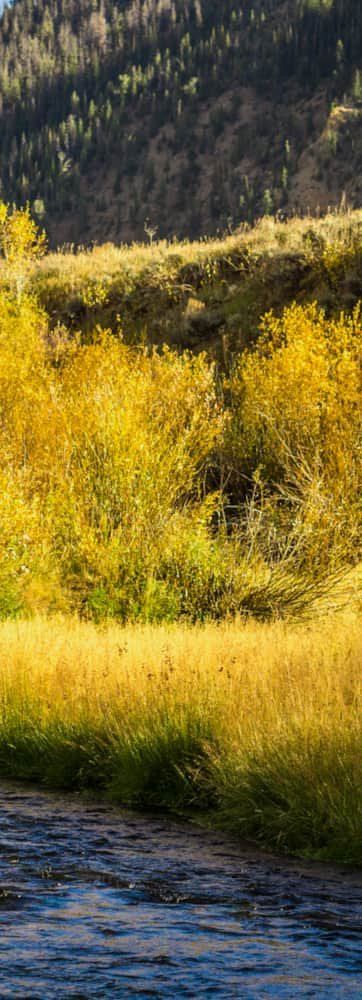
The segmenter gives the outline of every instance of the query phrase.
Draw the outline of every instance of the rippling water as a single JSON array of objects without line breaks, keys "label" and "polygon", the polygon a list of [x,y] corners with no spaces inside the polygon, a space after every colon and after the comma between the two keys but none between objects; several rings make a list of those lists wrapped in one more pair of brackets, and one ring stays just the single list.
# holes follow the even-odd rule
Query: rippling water
[{"label": "rippling water", "polygon": [[0,996],[36,1000],[90,1000],[94,998],[218,998],[224,1000],[313,997],[324,998],[356,998],[362,995],[362,875],[325,866],[279,861],[211,834],[166,820],[145,817],[72,798],[2,784],[0,791]]}]

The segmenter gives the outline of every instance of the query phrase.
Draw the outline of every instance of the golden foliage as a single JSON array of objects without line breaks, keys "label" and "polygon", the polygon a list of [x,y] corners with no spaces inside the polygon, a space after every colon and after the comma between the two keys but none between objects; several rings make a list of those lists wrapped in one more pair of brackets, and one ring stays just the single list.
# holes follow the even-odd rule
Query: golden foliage
[{"label": "golden foliage", "polygon": [[47,246],[46,234],[40,231],[30,214],[29,206],[23,209],[16,209],[10,210],[8,205],[0,201],[0,255],[4,257],[6,266],[5,271],[6,279],[15,286],[18,300],[20,299],[33,264],[45,254]]},{"label": "golden foliage", "polygon": [[[70,607],[98,619],[113,615],[121,619],[172,620],[183,614],[192,618],[219,617],[241,611],[263,617],[288,613],[295,615],[321,595],[319,566],[338,568],[342,548],[344,562],[351,563],[359,553],[361,517],[361,313],[330,320],[315,306],[292,306],[279,320],[270,312],[264,319],[257,348],[241,355],[227,387],[228,410],[217,371],[206,355],[128,346],[108,331],[96,327],[88,343],[62,329],[50,330],[47,316],[29,293],[19,298],[11,284],[0,292],[0,454],[3,495],[0,504],[2,566],[0,581],[2,616],[25,608],[44,607],[44,580],[49,578],[49,606]],[[27,231],[28,210],[18,216],[2,206],[2,218],[9,242],[8,256],[16,276],[16,261],[41,252],[42,242],[32,224]],[[229,490],[232,517],[224,510]],[[309,582],[305,575],[308,562],[314,569]]]},{"label": "golden foliage", "polygon": [[179,356],[165,349],[162,354],[129,348],[105,332],[97,331],[92,344],[66,343],[53,355],[50,349],[45,317],[35,302],[25,295],[20,304],[3,292],[0,313],[0,453],[11,496],[13,484],[21,482],[23,533],[29,534],[30,509],[35,502],[45,547],[49,548],[49,560],[60,567],[65,588],[70,587],[76,607],[88,607],[95,615],[114,612],[123,616],[140,614],[145,600],[151,614],[176,613],[175,599],[167,596],[166,582],[154,580],[162,562],[186,547],[182,537],[199,537],[199,543],[208,546],[207,528],[219,501],[219,495],[206,495],[203,480],[209,456],[223,432],[224,416],[216,397],[213,368],[204,357]]},{"label": "golden foliage", "polygon": [[[336,529],[340,528],[352,549],[352,538],[358,539],[361,525],[362,427],[362,371],[361,366],[362,320],[359,306],[355,309],[352,316],[340,315],[339,319],[329,319],[315,304],[305,307],[294,305],[284,311],[280,319],[269,313],[264,318],[261,329],[262,335],[254,351],[247,352],[239,359],[231,383],[233,402],[233,419],[229,431],[229,447],[240,473],[277,490],[288,500],[298,499],[302,506],[302,518],[314,517],[314,531],[321,530],[320,519],[334,520]],[[297,509],[291,504],[294,518]]]},{"label": "golden foliage", "polygon": [[69,565],[76,563],[80,575],[98,580],[98,585],[115,588],[114,599],[122,603],[121,587],[127,587],[127,577],[138,576],[133,588],[142,590],[153,577],[171,540],[188,530],[195,519],[201,530],[209,522],[216,503],[210,498],[206,501],[198,481],[212,448],[222,433],[223,417],[216,399],[212,368],[203,357],[178,356],[166,350],[162,355],[128,348],[105,333],[101,333],[93,344],[71,353],[64,364],[57,383],[57,406],[64,423],[53,444],[51,465],[58,467],[57,503],[60,513],[57,528],[59,537],[63,534],[62,519],[66,522],[66,549]]}]

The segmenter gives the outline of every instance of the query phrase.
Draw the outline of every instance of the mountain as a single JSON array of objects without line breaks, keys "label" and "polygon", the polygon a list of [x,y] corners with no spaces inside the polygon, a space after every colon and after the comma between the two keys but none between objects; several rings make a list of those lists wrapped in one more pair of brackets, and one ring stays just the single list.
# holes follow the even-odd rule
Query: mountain
[{"label": "mountain", "polygon": [[362,5],[351,0],[218,0],[75,0],[16,0],[3,11],[0,23],[0,197],[21,204],[29,201],[38,218],[46,224],[52,243],[140,239],[147,235],[190,237],[211,234],[268,213],[316,212],[346,202],[353,208],[361,203],[362,107]]}]

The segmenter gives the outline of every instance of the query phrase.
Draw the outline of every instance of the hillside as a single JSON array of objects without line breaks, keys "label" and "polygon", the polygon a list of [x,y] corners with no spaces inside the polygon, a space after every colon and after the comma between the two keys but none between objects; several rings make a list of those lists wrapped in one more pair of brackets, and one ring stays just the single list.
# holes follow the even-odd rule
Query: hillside
[{"label": "hillside", "polygon": [[117,247],[109,243],[87,251],[50,253],[34,265],[31,277],[32,288],[49,316],[52,329],[81,334],[83,342],[87,342],[98,325],[122,336],[127,343],[166,344],[179,350],[205,351],[227,368],[239,352],[258,338],[261,316],[272,308],[278,316],[291,303],[306,304],[316,302],[325,310],[328,317],[338,317],[341,311],[351,312],[362,297],[362,211],[329,214],[317,220],[295,218],[285,222],[266,217],[254,227],[247,227],[222,239],[175,242],[161,241]]},{"label": "hillside", "polygon": [[217,3],[206,0],[17,0],[4,10],[0,24],[0,162],[1,196],[5,201],[29,202],[49,232],[52,243],[143,239],[145,229],[159,237],[211,235],[264,214],[326,210],[328,206],[360,204],[362,24],[362,8],[352,0],[246,0],[241,6],[230,0]]}]

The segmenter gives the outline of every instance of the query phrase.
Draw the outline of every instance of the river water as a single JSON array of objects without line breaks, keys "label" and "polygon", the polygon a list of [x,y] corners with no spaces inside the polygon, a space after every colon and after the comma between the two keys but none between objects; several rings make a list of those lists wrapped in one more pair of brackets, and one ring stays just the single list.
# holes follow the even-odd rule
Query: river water
[{"label": "river water", "polygon": [[252,1000],[315,997],[332,1000],[362,997],[362,874],[332,867],[274,858],[220,836],[162,818],[144,816],[83,800],[5,784],[0,787],[0,998],[30,1000],[112,1000],[116,998],[217,998],[221,1000]]}]

